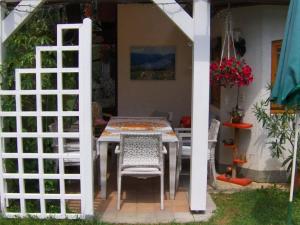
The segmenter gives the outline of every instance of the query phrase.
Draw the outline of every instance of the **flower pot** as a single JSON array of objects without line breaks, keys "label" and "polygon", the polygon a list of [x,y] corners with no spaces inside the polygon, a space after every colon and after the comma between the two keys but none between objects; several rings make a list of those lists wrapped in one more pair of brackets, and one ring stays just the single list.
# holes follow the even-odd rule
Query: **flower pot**
[{"label": "flower pot", "polygon": [[244,115],[244,111],[241,109],[240,109],[238,105],[230,112],[231,118],[231,122],[234,123],[242,123],[242,122]]},{"label": "flower pot", "polygon": [[231,122],[234,123],[241,123],[243,119],[243,117],[241,116],[235,116],[231,118]]}]

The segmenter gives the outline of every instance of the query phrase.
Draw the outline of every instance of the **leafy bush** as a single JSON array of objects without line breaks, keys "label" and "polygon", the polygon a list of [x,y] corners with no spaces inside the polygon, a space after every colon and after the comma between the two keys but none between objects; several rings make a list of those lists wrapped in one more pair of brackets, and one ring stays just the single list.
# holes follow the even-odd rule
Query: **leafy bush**
[{"label": "leafy bush", "polygon": [[[272,114],[269,109],[270,107],[270,98],[266,99],[259,102],[259,103],[255,104],[254,109],[254,113],[258,121],[262,123],[262,127],[267,130],[269,148],[273,157],[280,158],[284,159],[282,166],[287,166],[288,171],[291,171],[292,165],[294,144],[295,130],[295,126],[294,122],[295,118],[294,109],[287,109],[280,113]],[[300,152],[298,147],[297,164],[300,165]],[[287,157],[285,157],[285,152],[289,153]]]}]

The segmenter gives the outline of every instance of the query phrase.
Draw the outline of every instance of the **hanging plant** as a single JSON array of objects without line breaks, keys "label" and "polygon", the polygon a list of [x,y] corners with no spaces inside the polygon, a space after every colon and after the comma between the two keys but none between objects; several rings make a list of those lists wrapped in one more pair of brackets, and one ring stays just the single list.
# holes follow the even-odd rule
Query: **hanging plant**
[{"label": "hanging plant", "polygon": [[[225,23],[225,34],[223,43],[221,56],[219,61],[212,62],[210,66],[210,73],[211,85],[217,85],[225,87],[237,87],[236,105],[229,114],[230,114],[231,118],[231,122],[236,123],[241,123],[244,115],[244,110],[239,108],[238,99],[239,101],[239,88],[243,86],[247,86],[253,82],[254,76],[251,67],[243,59],[239,59],[237,56],[234,38],[233,39],[232,22],[232,16],[230,10],[230,4],[229,4],[226,18]],[[227,56],[225,57],[223,56],[226,49]],[[245,46],[242,47],[245,48]]]},{"label": "hanging plant", "polygon": [[220,63],[214,62],[212,63],[210,67],[211,83],[214,85],[219,85],[225,87],[229,87],[238,86],[236,87],[246,86],[253,82],[254,77],[252,71],[251,67],[244,61],[246,60],[239,60],[235,57],[230,57],[232,58],[223,58]]}]

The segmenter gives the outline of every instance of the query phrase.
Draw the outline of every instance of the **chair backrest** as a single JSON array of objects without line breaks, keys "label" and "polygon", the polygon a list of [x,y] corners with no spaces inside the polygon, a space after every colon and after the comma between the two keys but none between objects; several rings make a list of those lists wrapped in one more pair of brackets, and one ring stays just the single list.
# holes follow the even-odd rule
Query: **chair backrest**
[{"label": "chair backrest", "polygon": [[190,146],[191,144],[191,128],[176,128],[174,129],[177,136],[179,140],[179,147],[181,150],[181,146]]},{"label": "chair backrest", "polygon": [[[208,139],[211,140],[217,140],[220,124],[220,121],[216,120],[217,119],[212,119],[211,122],[208,135]],[[208,144],[208,148],[210,149],[214,147],[215,147],[216,143],[217,142],[209,142]]]},{"label": "chair backrest", "polygon": [[[211,122],[209,129],[208,136],[208,140],[210,140],[208,143],[208,150],[209,148],[208,154],[209,158],[214,157],[215,146],[216,146],[219,129],[220,125],[220,121],[216,120],[217,119],[212,119]],[[175,128],[175,131],[177,136],[179,140],[179,149],[182,149],[182,146],[190,146],[191,144],[191,128]]]},{"label": "chair backrest", "polygon": [[163,155],[162,134],[157,132],[139,133],[135,133],[129,132],[131,133],[121,133],[120,151],[120,155],[119,159],[120,169],[124,168],[133,167],[153,167],[162,168],[163,162],[162,163]]}]

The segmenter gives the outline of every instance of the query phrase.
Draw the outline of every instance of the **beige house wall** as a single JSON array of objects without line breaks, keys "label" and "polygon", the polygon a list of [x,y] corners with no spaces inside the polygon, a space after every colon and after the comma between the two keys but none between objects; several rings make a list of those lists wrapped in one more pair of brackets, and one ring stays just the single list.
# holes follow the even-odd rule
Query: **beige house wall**
[{"label": "beige house wall", "polygon": [[[240,88],[240,95],[239,104],[241,108],[245,110],[245,114],[244,121],[253,124],[253,128],[247,131],[245,130],[240,132],[240,153],[246,156],[248,162],[242,166],[245,175],[259,181],[284,181],[285,177],[284,168],[282,168],[282,160],[275,159],[271,156],[268,144],[267,132],[257,120],[253,111],[254,104],[259,102],[263,99],[267,99],[270,94],[266,87],[271,83],[271,51],[272,41],[282,39],[284,34],[284,28],[288,8],[285,6],[269,6],[257,6],[236,8],[232,9],[233,25],[233,29],[239,29],[244,39],[245,37],[247,50],[244,58],[252,68],[255,76],[253,84]],[[220,121],[228,121],[230,118],[229,113],[236,104],[236,88],[222,88],[221,95],[221,106],[219,112]],[[231,151],[220,143],[217,160],[221,165],[227,165],[231,163],[232,159]],[[218,15],[212,19],[212,37],[222,36],[224,31],[224,19]],[[233,137],[233,130],[229,128],[221,127],[219,139],[221,141],[225,139],[229,139]]]},{"label": "beige house wall", "polygon": [[[118,6],[118,112],[119,116],[149,116],[155,110],[167,112],[173,112],[173,124],[178,125],[181,116],[186,115],[190,115],[191,107],[191,89],[192,67],[192,49],[191,44],[187,37],[154,5],[148,4],[126,4]],[[130,49],[137,46],[176,46],[176,76],[175,80],[163,81],[155,80],[149,81],[144,81],[130,80]]]}]

